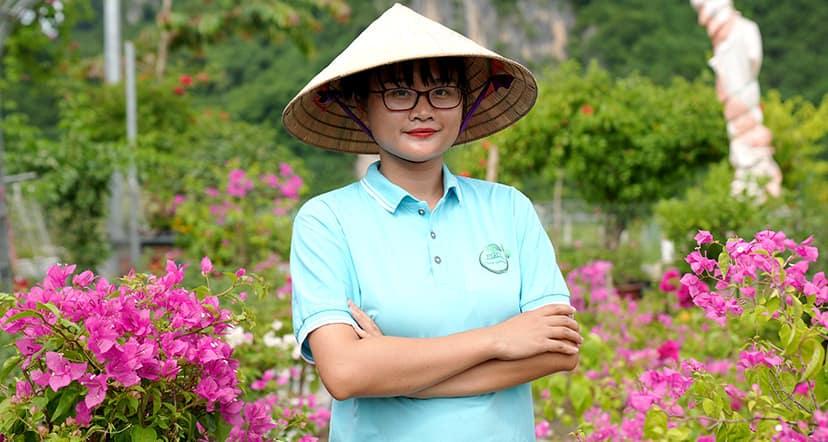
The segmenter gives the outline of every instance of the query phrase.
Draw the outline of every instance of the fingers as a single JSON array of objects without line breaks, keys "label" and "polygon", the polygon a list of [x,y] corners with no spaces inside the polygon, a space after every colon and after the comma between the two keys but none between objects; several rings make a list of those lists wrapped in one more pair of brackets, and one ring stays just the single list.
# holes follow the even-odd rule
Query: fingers
[{"label": "fingers", "polygon": [[579,346],[583,343],[583,339],[581,335],[575,331],[569,328],[563,327],[553,327],[549,334],[551,339],[561,340],[565,340]]},{"label": "fingers", "polygon": [[544,316],[553,316],[557,315],[570,316],[574,316],[576,310],[572,307],[568,305],[564,304],[550,304],[539,308],[534,311],[536,311]]},{"label": "fingers", "polygon": [[572,355],[579,353],[578,347],[571,342],[566,340],[553,339],[549,339],[548,342],[549,352],[568,354]]},{"label": "fingers", "polygon": [[580,332],[580,327],[578,323],[573,319],[569,317],[565,316],[552,316],[545,318],[546,322],[549,326],[556,327],[565,327],[570,329],[576,332]]},{"label": "fingers", "polygon": [[382,332],[376,324],[368,315],[349,300],[348,301],[348,306],[352,315],[357,322],[359,326],[367,335],[363,336],[358,332],[361,338],[372,336],[383,336]]}]

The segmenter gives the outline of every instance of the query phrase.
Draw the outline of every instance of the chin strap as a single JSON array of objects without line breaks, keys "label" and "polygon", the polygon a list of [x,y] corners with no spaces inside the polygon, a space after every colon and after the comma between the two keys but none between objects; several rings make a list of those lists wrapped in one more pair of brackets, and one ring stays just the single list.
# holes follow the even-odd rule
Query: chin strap
[{"label": "chin strap", "polygon": [[509,89],[515,77],[509,74],[497,74],[491,76],[484,84],[480,93],[464,117],[459,130],[459,134],[462,134],[468,125],[472,117],[484,99],[499,89],[504,88]]}]

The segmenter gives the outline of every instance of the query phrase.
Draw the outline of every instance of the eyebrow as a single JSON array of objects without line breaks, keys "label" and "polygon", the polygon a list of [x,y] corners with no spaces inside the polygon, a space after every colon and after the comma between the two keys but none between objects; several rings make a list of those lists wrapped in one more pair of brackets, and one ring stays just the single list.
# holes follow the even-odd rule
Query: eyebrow
[{"label": "eyebrow", "polygon": [[[405,88],[412,86],[408,84],[402,78],[394,80],[390,79],[385,81],[381,81],[382,85],[390,84],[394,84],[398,87]],[[433,78],[429,83],[437,85],[441,84],[444,85],[448,85],[452,84],[456,85],[458,82],[454,80],[448,79],[450,80],[445,80],[441,78]]]}]

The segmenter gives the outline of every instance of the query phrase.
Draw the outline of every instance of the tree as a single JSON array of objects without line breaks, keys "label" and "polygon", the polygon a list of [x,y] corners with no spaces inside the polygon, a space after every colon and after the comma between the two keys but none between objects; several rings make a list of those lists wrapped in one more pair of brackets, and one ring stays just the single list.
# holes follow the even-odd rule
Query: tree
[{"label": "tree", "polygon": [[[45,33],[57,35],[62,21],[61,5],[48,2],[42,2],[35,0],[11,0],[0,3],[0,81],[5,80],[5,75],[3,59],[6,42],[8,38],[15,30],[20,22],[28,21],[27,25],[34,23],[42,28]],[[0,290],[9,291],[12,287],[12,276],[8,240],[8,217],[5,199],[5,169],[4,165],[5,149],[2,127],[0,125]],[[0,123],[3,123],[3,111],[2,88],[0,88]]]},{"label": "tree", "polygon": [[655,201],[678,194],[707,165],[725,157],[728,147],[723,118],[712,87],[700,81],[691,83],[677,78],[668,86],[658,86],[649,79],[636,75],[615,79],[605,70],[594,64],[584,71],[577,63],[571,62],[541,76],[539,88],[541,92],[536,108],[514,127],[491,139],[501,150],[501,175],[505,181],[515,183],[534,195],[534,191],[549,192],[560,172],[565,173],[567,184],[584,200],[600,208],[610,216],[613,243],[631,219],[648,214]]}]

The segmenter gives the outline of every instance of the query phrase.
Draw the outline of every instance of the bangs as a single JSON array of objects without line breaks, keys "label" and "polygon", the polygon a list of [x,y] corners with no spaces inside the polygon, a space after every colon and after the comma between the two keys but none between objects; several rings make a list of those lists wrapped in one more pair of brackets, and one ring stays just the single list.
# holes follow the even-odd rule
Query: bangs
[{"label": "bangs", "polygon": [[341,80],[338,86],[344,98],[361,100],[367,97],[372,82],[376,81],[381,86],[385,84],[393,84],[399,87],[412,87],[414,80],[415,69],[426,86],[454,83],[460,90],[466,100],[469,91],[465,60],[461,57],[437,57],[439,58],[411,60],[378,67],[373,69],[357,73],[346,77]]},{"label": "bangs", "polygon": [[[401,87],[412,87],[414,80],[414,71],[417,70],[425,86],[452,83],[459,84],[461,76],[465,75],[465,65],[462,58],[452,57],[445,57],[426,60],[411,60],[380,67],[374,70],[371,77],[381,84],[391,83]],[[434,73],[438,74],[435,79]]]}]

